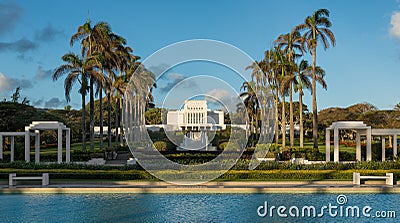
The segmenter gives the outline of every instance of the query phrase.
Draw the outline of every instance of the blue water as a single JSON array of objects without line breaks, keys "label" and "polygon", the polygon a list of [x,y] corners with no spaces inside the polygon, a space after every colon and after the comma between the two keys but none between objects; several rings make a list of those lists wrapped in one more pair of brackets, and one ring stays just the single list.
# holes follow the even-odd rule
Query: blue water
[{"label": "blue water", "polygon": [[[77,194],[37,194],[33,195],[0,195],[0,222],[400,222],[400,195],[382,194],[346,194],[347,203],[339,205],[337,199],[338,194],[202,194]],[[339,212],[333,217],[326,211],[322,217],[301,216],[295,217],[289,216],[288,210],[292,205],[301,209],[304,205],[313,206],[320,212],[319,208],[330,203],[337,206],[338,212],[341,205],[344,209],[349,205],[356,206],[361,209],[365,206],[369,206],[373,209],[369,211],[370,217],[361,216],[357,217],[345,216],[344,211],[341,217]],[[268,212],[265,217],[260,217],[257,213],[257,209],[267,201],[268,206],[286,206],[286,218],[278,216],[274,211],[271,217]],[[376,211],[395,211],[396,218],[375,218]]]}]

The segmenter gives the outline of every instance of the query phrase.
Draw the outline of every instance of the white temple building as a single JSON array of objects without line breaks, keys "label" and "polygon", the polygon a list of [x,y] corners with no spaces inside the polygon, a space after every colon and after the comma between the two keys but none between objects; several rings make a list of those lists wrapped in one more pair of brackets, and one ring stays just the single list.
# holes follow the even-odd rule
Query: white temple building
[{"label": "white temple building", "polygon": [[212,146],[208,137],[208,133],[212,131],[223,130],[227,129],[224,123],[224,111],[212,111],[208,109],[206,100],[186,100],[183,109],[176,111],[168,111],[167,116],[167,125],[166,127],[168,131],[183,131],[185,134],[184,140],[178,148],[177,146],[177,150],[185,151],[189,150],[206,151],[215,151],[216,147]]}]

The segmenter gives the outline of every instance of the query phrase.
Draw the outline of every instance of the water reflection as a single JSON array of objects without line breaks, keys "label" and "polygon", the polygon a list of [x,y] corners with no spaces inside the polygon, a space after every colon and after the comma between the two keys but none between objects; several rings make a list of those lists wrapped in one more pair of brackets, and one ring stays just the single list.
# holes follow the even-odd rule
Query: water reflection
[{"label": "water reflection", "polygon": [[[272,206],[298,206],[311,205],[318,207],[331,203],[337,205],[337,195],[333,194],[80,194],[70,195],[66,194],[50,195],[0,195],[0,204],[1,222],[304,222],[308,221],[319,222],[396,222],[396,218],[387,219],[379,218],[354,218],[338,217],[332,218],[327,213],[324,217],[309,218],[305,217],[301,218],[281,218],[275,213],[273,217],[267,216],[262,218],[257,215],[257,208],[266,201]],[[400,211],[399,195],[393,194],[348,194],[346,205],[356,205],[360,207],[367,205],[371,206],[374,210],[391,210]]]}]

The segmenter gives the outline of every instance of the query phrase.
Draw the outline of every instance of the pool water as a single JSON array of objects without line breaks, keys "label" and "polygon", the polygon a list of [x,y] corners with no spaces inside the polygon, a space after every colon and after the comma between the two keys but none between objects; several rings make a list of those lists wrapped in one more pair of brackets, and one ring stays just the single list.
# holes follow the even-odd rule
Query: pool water
[{"label": "pool water", "polygon": [[[398,222],[400,217],[392,215],[400,214],[400,195],[394,194],[350,194],[346,195],[332,194],[49,194],[43,194],[19,195],[0,195],[0,222],[307,222]],[[356,205],[359,209],[359,218],[351,211]],[[315,207],[317,215],[313,216],[312,208],[310,212],[307,211],[310,206]],[[372,208],[364,216],[362,210],[366,206]],[[280,217],[277,210],[279,206],[283,206],[287,209],[281,208]],[[349,211],[346,217],[346,207]],[[329,206],[331,206],[331,213],[329,213]],[[300,210],[297,216],[296,209]],[[302,217],[302,209],[304,209],[304,214]],[[271,211],[271,206],[276,206]],[[323,206],[328,207],[323,210]],[[348,209],[349,205],[353,208]]]}]

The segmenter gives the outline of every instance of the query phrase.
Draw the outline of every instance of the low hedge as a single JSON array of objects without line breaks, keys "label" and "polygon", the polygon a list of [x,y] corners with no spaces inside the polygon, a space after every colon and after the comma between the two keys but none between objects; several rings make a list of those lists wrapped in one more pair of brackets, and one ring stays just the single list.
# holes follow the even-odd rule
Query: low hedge
[{"label": "low hedge", "polygon": [[[255,170],[251,171],[247,170],[230,170],[217,179],[233,181],[250,180],[258,181],[271,180],[305,180],[309,181],[314,180],[351,180],[355,171],[359,172],[363,175],[385,175],[385,173],[390,172],[394,173],[394,177],[397,181],[400,177],[400,170],[346,170],[344,171],[332,170]],[[153,181],[158,179],[156,178],[146,171],[142,170],[82,170],[60,169],[40,169],[36,170],[18,169],[4,168],[6,169],[0,169],[0,179],[8,179],[8,173],[17,173],[17,175],[37,175],[43,173],[50,173],[50,179],[71,179],[116,180],[138,180]],[[171,179],[177,178],[178,180],[181,176],[181,173],[174,171],[163,171],[163,175],[167,176]],[[200,171],[199,173],[193,173],[193,176],[202,175]]]}]

